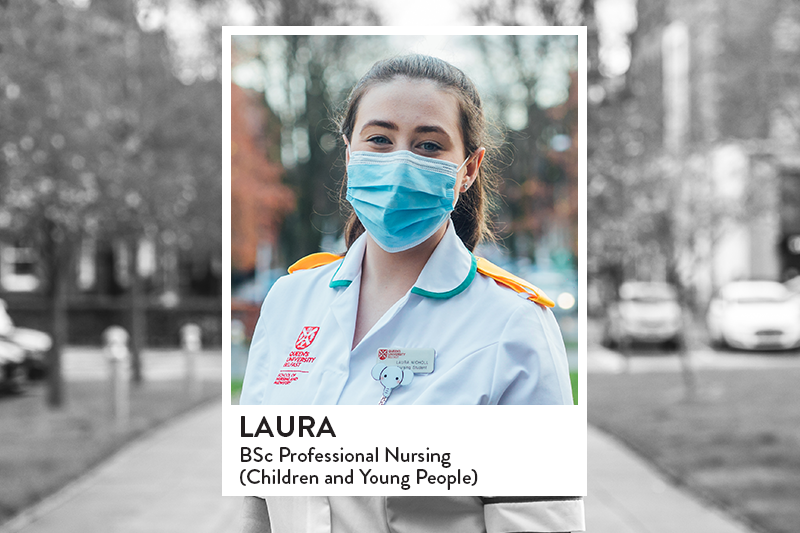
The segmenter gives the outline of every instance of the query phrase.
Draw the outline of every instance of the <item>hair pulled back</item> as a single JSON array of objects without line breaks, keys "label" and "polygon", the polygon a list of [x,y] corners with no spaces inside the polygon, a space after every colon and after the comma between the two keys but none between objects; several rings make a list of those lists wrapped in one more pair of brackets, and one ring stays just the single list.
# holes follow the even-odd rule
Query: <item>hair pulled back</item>
[{"label": "hair pulled back", "polygon": [[[489,151],[495,147],[487,133],[487,127],[479,95],[472,81],[459,69],[441,59],[424,55],[406,55],[383,60],[374,64],[352,90],[346,102],[344,111],[338,122],[339,133],[351,141],[360,101],[373,86],[400,78],[431,81],[457,98],[461,130],[465,154],[470,156],[483,146]],[[483,240],[495,240],[489,225],[489,216],[496,185],[491,165],[485,156],[477,177],[472,187],[460,193],[458,201],[451,216],[456,232],[470,252]],[[344,198],[346,189],[346,180],[342,187],[342,203],[350,212],[345,228],[345,241],[348,248],[365,231],[363,226]]]}]

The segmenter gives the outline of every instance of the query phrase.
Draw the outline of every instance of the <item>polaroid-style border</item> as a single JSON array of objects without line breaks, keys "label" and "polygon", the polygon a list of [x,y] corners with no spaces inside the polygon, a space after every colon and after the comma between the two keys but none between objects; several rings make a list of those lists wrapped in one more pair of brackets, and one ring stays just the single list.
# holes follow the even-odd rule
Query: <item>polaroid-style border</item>
[{"label": "polaroid-style border", "polygon": [[[222,28],[223,149],[223,278],[230,281],[231,153],[231,37],[239,35],[404,35],[416,36],[505,35],[574,35],[578,37],[579,152],[578,249],[579,389],[577,406],[234,406],[230,404],[231,348],[223,340],[222,413],[222,495],[262,495],[404,495],[582,496],[587,494],[587,305],[587,200],[586,196],[587,170],[587,44],[586,27],[268,27],[235,26]],[[282,484],[281,477],[302,475],[343,476],[352,473],[357,481],[362,469],[385,475],[387,480],[401,479],[408,473],[412,486],[408,490],[400,483],[354,484]],[[347,454],[378,452],[384,460],[387,448],[413,454],[423,460],[430,453],[449,454],[451,466],[445,469],[440,463],[379,462],[374,464],[347,463]],[[290,417],[314,420],[315,434],[325,427],[325,420],[335,436],[325,430],[315,437],[296,435],[281,437],[277,432],[278,416],[286,426]],[[231,337],[231,283],[223,283],[223,339]],[[436,478],[460,472],[458,483],[414,483],[418,469],[427,469]],[[284,447],[296,456],[294,462],[279,459]],[[242,435],[257,433],[263,420],[275,436],[263,431],[251,438]],[[258,476],[277,483],[251,485]],[[464,483],[464,477],[476,473],[477,483]],[[261,448],[261,461],[256,461],[255,448]],[[273,453],[270,462],[263,458],[267,453]]]}]

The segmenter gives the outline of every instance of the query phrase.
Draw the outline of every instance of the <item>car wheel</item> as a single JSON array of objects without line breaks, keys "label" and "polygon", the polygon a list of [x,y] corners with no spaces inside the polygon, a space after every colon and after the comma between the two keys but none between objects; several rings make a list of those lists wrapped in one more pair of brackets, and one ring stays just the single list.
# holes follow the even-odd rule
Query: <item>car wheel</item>
[{"label": "car wheel", "polygon": [[27,372],[24,366],[20,364],[9,364],[4,369],[3,384],[5,389],[9,392],[17,394],[23,392],[25,389],[28,381],[27,376]]},{"label": "car wheel", "polygon": [[605,347],[612,349],[616,347],[617,343],[614,339],[611,334],[611,329],[607,323],[603,330],[603,334],[601,344]]},{"label": "car wheel", "polygon": [[723,335],[721,335],[717,338],[711,338],[711,345],[714,349],[719,350],[723,350],[729,348],[729,344],[725,340]]},{"label": "car wheel", "polygon": [[621,336],[616,344],[616,349],[621,353],[627,356],[631,353],[633,346],[633,338],[626,336]]},{"label": "car wheel", "polygon": [[681,335],[677,335],[679,336],[674,337],[666,342],[665,345],[666,348],[672,351],[679,351],[683,347],[684,343],[684,339]]},{"label": "car wheel", "polygon": [[611,337],[610,336],[606,336],[603,340],[603,345],[608,348],[611,349],[615,349],[617,348],[619,343]]},{"label": "car wheel", "polygon": [[47,366],[43,359],[39,358],[29,358],[26,362],[26,372],[28,380],[33,381],[44,379],[47,375]]}]

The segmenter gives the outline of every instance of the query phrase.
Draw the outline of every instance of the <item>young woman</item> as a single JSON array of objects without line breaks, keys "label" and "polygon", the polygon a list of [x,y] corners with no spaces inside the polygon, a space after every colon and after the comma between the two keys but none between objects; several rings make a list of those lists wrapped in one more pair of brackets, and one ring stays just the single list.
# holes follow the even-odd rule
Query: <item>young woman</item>
[{"label": "young woman", "polygon": [[[443,61],[425,56],[406,56],[376,63],[352,91],[340,127],[346,148],[347,174],[346,198],[353,211],[345,229],[348,250],[344,257],[316,253],[289,268],[294,273],[279,280],[267,296],[253,337],[241,399],[241,404],[572,404],[567,358],[558,326],[547,305],[553,305],[537,288],[473,256],[472,249],[489,234],[487,200],[493,189],[484,161],[488,140],[480,98],[472,82],[460,70]],[[409,370],[398,376],[381,374],[382,362]]]},{"label": "young woman", "polygon": [[[347,165],[346,199],[353,211],[345,229],[348,249],[344,257],[317,253],[291,266],[291,275],[278,280],[266,298],[252,342],[240,404],[572,404],[567,361],[559,328],[547,306],[552,304],[537,288],[472,255],[473,248],[489,235],[487,202],[493,188],[484,158],[488,141],[480,98],[472,82],[460,70],[437,58],[415,55],[377,62],[351,92],[340,126]],[[571,531],[584,529],[581,498],[270,497],[245,499],[245,532],[452,532]]]}]

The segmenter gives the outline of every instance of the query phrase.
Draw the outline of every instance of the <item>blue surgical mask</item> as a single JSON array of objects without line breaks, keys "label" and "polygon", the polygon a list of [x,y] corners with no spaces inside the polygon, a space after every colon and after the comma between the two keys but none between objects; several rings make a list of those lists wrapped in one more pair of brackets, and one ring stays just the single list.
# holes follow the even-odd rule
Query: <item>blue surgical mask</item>
[{"label": "blue surgical mask", "polygon": [[348,188],[346,197],[368,233],[383,250],[392,253],[400,252],[417,246],[432,236],[448,218],[453,209],[456,177],[461,167],[452,162],[421,156],[408,151],[398,151],[383,153],[357,151],[351,153],[347,169]]}]

